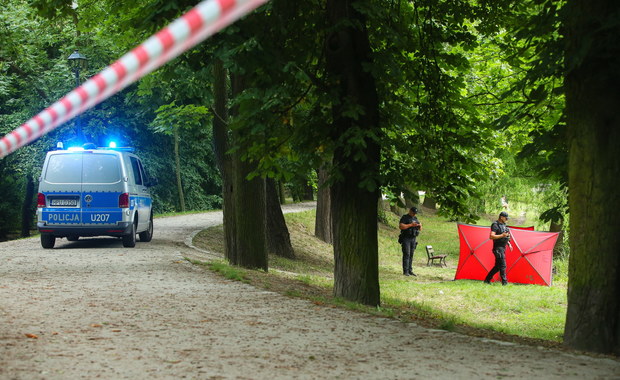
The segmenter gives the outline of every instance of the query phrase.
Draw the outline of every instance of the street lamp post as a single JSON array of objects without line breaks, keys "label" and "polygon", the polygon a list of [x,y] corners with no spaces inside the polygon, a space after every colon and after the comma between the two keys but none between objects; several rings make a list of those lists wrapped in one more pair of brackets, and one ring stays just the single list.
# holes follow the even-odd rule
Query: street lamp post
[{"label": "street lamp post", "polygon": [[[75,83],[76,89],[80,84],[80,78],[79,80],[80,69],[85,68],[87,58],[83,55],[78,52],[78,50],[74,50],[74,52],[67,58],[72,69],[75,75]],[[78,142],[82,143],[84,142],[84,138],[81,126],[81,118],[79,114],[76,119],[76,130],[77,138]]]}]

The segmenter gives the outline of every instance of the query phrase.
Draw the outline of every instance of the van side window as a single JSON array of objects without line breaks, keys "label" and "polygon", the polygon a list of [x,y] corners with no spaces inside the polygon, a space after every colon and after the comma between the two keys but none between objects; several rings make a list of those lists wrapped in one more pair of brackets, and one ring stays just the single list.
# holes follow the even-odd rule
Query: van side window
[{"label": "van side window", "polygon": [[130,157],[132,169],[134,177],[134,181],[136,185],[142,185],[143,183],[142,174],[140,168],[140,164],[139,160],[135,157]]},{"label": "van side window", "polygon": [[143,181],[145,185],[145,186],[149,186],[149,178],[140,160],[138,160],[140,171],[142,173]]}]

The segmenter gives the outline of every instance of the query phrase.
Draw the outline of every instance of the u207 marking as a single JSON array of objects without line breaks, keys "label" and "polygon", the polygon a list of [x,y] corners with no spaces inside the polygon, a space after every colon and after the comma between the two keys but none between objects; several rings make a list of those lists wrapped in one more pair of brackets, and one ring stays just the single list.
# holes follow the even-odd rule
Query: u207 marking
[{"label": "u207 marking", "polygon": [[90,217],[90,221],[93,222],[107,222],[110,218],[110,214],[91,214]]}]

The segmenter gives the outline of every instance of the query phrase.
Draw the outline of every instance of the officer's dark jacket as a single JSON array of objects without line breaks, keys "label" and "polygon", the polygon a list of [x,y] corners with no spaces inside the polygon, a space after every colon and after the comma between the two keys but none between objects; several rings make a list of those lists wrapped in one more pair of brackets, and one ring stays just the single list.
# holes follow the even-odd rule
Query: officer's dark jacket
[{"label": "officer's dark jacket", "polygon": [[[503,223],[498,222],[500,221],[494,221],[491,226],[491,230],[495,232],[496,235],[500,235],[504,233],[505,232],[509,231],[508,227]],[[493,240],[493,248],[496,248],[505,247],[509,241],[509,238],[505,238],[497,239]]]},{"label": "officer's dark jacket", "polygon": [[[406,237],[417,237],[419,234],[419,227],[410,227],[410,228],[403,230],[401,230],[401,236]],[[408,214],[404,214],[401,218],[399,223],[408,224],[415,222],[415,223],[419,223],[419,220],[414,215],[413,217]]]}]

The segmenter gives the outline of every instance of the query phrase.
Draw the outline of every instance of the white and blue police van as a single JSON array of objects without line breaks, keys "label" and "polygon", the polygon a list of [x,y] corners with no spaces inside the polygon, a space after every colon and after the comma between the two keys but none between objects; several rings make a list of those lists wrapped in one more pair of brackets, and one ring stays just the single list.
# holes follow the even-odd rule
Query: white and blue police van
[{"label": "white and blue police van", "polygon": [[140,158],[134,154],[132,148],[114,148],[116,147],[99,148],[92,144],[85,144],[84,147],[54,150],[47,153],[39,180],[38,197],[37,224],[43,248],[54,248],[56,238],[66,238],[70,241],[77,241],[80,237],[95,236],[107,236],[120,237],[124,247],[135,247],[137,234],[142,242],[150,242],[153,235],[153,220],[152,199],[148,188],[156,183],[147,176]]}]

